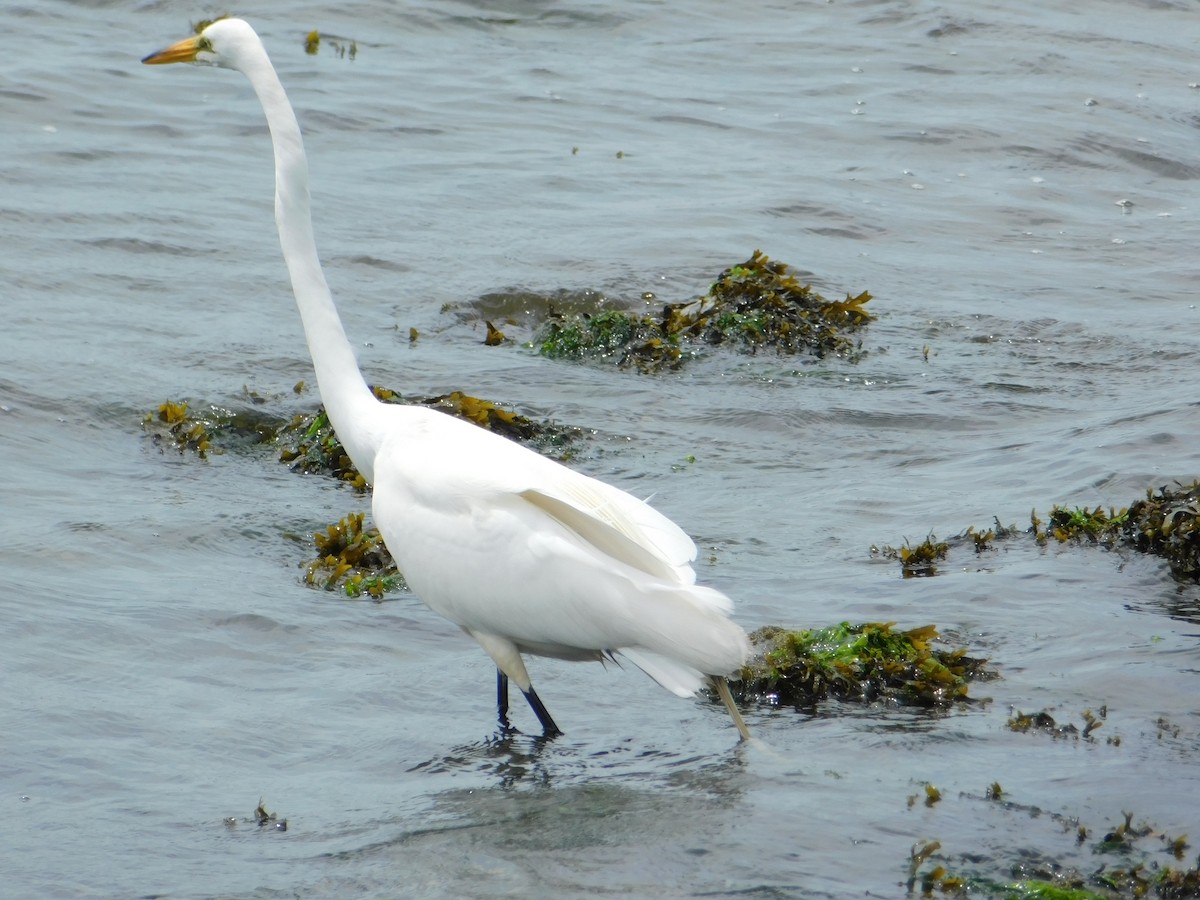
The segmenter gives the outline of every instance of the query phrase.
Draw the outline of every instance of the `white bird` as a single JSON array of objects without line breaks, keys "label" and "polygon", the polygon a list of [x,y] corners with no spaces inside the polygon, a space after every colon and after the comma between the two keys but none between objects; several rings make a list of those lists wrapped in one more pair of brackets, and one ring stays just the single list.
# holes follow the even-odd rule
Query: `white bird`
[{"label": "white bird", "polygon": [[670,519],[626,492],[572,470],[489,431],[428,408],[380,403],[366,384],[341,323],[319,261],[312,226],[307,162],[297,119],[259,37],[245,21],[229,17],[212,22],[199,33],[142,59],[147,64],[193,62],[239,70],[248,78],[265,112],[274,148],[277,228],[322,398],[331,423],[356,467],[373,486],[372,511],[375,523],[409,585],[426,604],[471,635],[496,663],[499,724],[508,731],[508,680],[519,685],[548,738],[561,733],[534,690],[521,654],[576,660],[627,659],[668,690],[682,697],[694,695],[708,680],[722,698],[743,739],[750,737],[724,677],[744,664],[750,649],[745,631],[729,619],[733,603],[720,591],[695,584],[693,541]]}]

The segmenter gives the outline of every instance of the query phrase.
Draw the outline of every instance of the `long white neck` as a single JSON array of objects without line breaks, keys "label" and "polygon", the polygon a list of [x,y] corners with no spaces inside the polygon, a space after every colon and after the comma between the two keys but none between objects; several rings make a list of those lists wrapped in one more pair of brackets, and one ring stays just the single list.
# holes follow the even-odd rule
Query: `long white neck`
[{"label": "long white neck", "polygon": [[238,65],[250,81],[262,105],[272,138],[276,177],[276,220],[281,244],[314,366],[320,393],[331,423],[352,461],[369,482],[373,482],[379,433],[372,425],[378,417],[378,403],[361,374],[352,347],[346,336],[321,267],[313,234],[307,162],[298,121],[264,49],[240,60]]}]

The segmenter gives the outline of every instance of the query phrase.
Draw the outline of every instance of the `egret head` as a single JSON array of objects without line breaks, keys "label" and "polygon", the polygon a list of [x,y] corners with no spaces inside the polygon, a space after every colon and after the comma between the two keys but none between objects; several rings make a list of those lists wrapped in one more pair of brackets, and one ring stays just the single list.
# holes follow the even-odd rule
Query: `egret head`
[{"label": "egret head", "polygon": [[245,21],[235,18],[221,18],[205,25],[194,35],[149,55],[141,61],[146,64],[161,64],[185,62],[239,69],[243,54],[247,49],[258,46],[260,42],[255,32]]}]

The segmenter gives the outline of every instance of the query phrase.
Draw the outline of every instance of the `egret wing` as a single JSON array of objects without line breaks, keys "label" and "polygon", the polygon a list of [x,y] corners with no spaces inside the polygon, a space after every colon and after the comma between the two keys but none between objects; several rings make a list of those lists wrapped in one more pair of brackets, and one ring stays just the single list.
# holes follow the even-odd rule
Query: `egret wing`
[{"label": "egret wing", "polygon": [[671,520],[646,503],[619,489],[563,469],[564,477],[549,484],[523,489],[520,495],[603,552],[651,575],[676,583],[692,584],[695,577],[690,565],[696,554],[696,547],[691,538]]}]

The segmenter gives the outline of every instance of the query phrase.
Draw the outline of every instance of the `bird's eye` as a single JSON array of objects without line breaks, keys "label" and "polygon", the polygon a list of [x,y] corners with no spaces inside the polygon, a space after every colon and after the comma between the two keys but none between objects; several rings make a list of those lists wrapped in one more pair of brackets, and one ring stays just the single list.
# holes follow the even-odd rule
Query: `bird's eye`
[{"label": "bird's eye", "polygon": [[214,52],[211,41],[206,37],[201,36],[198,42],[198,50],[206,52]]}]

